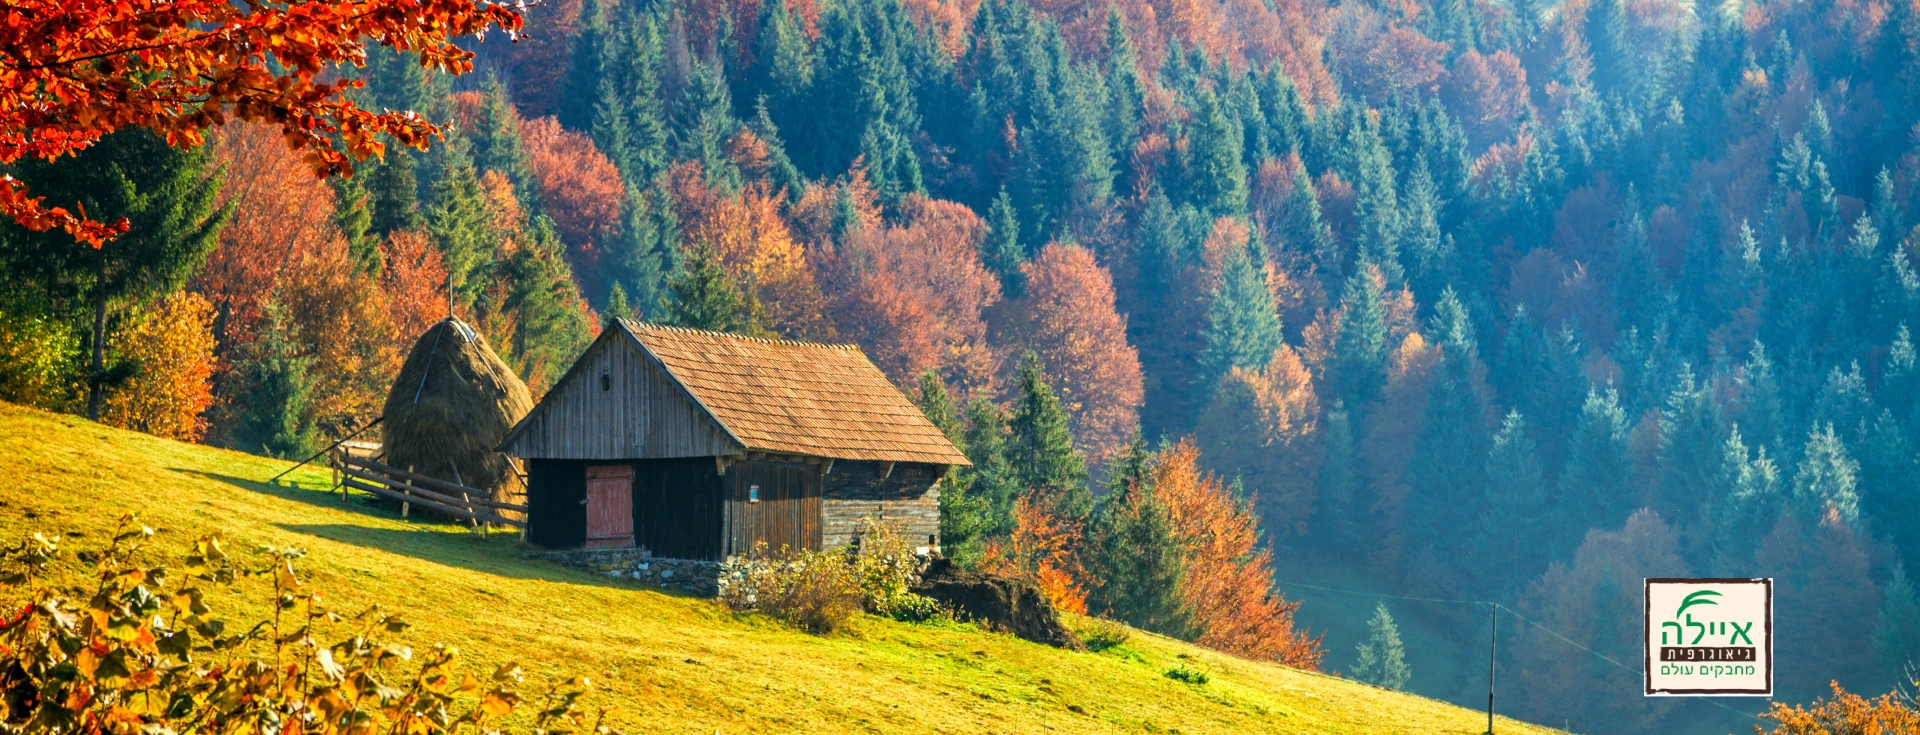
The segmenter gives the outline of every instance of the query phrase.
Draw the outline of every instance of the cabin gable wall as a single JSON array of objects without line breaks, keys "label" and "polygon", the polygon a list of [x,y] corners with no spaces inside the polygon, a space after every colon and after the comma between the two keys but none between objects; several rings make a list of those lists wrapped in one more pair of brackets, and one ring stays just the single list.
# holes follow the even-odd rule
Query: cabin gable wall
[{"label": "cabin gable wall", "polygon": [[631,338],[617,334],[592,349],[559,385],[555,386],[502,449],[511,456],[534,459],[601,460],[606,461],[723,456],[738,454],[741,450],[731,437],[662,370]]},{"label": "cabin gable wall", "polygon": [[851,543],[863,519],[872,518],[895,529],[911,548],[939,546],[939,475],[934,465],[915,463],[897,463],[883,478],[884,464],[879,462],[842,460],[834,463],[824,479],[822,510],[822,542],[824,548],[836,548]]}]

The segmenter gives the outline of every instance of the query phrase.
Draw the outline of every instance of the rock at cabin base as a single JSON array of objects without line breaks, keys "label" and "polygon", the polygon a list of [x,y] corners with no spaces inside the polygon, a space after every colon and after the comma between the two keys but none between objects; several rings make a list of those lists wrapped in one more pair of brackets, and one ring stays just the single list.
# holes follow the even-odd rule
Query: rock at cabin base
[{"label": "rock at cabin base", "polygon": [[936,600],[988,628],[1011,633],[1022,639],[1070,650],[1085,650],[1084,644],[1060,620],[1057,611],[1041,592],[1038,586],[1029,581],[962,570],[945,559],[936,559],[927,567],[913,591]]}]

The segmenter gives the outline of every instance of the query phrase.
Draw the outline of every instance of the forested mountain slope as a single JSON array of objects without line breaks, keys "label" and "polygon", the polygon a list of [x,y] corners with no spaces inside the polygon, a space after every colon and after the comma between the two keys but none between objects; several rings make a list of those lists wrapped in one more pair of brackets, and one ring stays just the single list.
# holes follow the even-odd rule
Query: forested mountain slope
[{"label": "forested mountain slope", "polygon": [[[552,383],[610,314],[744,333],[857,344],[928,409],[976,462],[946,497],[944,540],[962,560],[1049,580],[1062,603],[1247,656],[1336,669],[1349,653],[1316,648],[1261,579],[1330,558],[1380,592],[1499,601],[1612,658],[1637,657],[1641,577],[1721,575],[1778,577],[1782,698],[1806,701],[1832,681],[1882,692],[1920,651],[1920,603],[1904,569],[1920,561],[1919,209],[1920,21],[1911,2],[1608,0],[558,0],[527,9],[527,38],[474,40],[477,73],[447,78],[382,48],[353,70],[368,108],[410,110],[453,125],[446,140],[363,164],[357,177],[317,182],[271,130],[234,125],[190,153],[126,132],[72,160],[14,166],[35,191],[135,222],[127,247],[82,260],[64,239],[0,227],[0,263],[14,279],[0,301],[1,399],[78,412],[93,388],[110,423],[257,452],[299,455],[372,419],[408,340],[451,310],[476,325],[537,393]],[[1515,711],[1599,733],[1673,728],[1679,708],[1554,637],[1526,629],[1499,657]],[[1430,622],[1449,647],[1477,648],[1483,620],[1449,613]],[[1461,697],[1468,679],[1422,692]]]}]

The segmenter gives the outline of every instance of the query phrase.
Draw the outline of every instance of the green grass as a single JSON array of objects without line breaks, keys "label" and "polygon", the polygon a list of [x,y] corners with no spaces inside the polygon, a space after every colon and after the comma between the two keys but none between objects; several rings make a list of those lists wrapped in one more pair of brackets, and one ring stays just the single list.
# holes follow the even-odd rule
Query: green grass
[{"label": "green grass", "polygon": [[[119,513],[133,512],[159,530],[156,547],[173,553],[206,532],[222,531],[235,551],[270,545],[307,549],[301,571],[337,611],[354,612],[376,601],[414,622],[413,645],[443,642],[459,647],[477,672],[511,659],[540,676],[585,674],[600,683],[595,702],[620,707],[614,724],[630,733],[860,732],[865,733],[1481,733],[1485,715],[1437,701],[1368,687],[1337,678],[1237,659],[1145,633],[1098,653],[1065,652],[964,626],[917,626],[863,617],[848,632],[824,638],[797,632],[762,617],[734,614],[706,600],[609,579],[524,557],[531,550],[504,533],[484,542],[460,527],[401,519],[391,510],[327,493],[324,470],[292,474],[300,488],[264,484],[289,463],[106,428],[83,420],[0,404],[0,540],[35,531],[81,534],[68,545],[103,543]],[[238,620],[264,611],[259,586],[242,583],[217,608]],[[1184,683],[1164,675],[1173,668],[1206,673],[1205,684]],[[1549,731],[1503,720],[1501,734]]]}]

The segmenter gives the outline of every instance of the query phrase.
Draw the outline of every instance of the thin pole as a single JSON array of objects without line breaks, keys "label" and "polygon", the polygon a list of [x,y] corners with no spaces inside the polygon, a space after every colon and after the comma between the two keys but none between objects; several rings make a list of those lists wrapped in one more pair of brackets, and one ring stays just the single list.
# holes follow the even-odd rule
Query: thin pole
[{"label": "thin pole", "polygon": [[1489,684],[1487,714],[1487,735],[1493,735],[1494,705],[1497,643],[1498,605],[1489,603],[1490,613],[1492,621],[1490,641],[1489,666]]},{"label": "thin pole", "polygon": [[385,416],[376,418],[371,422],[337,441],[328,447],[308,457],[292,467],[288,468],[269,480],[269,484],[276,484],[278,480],[294,470],[309,463],[333,450],[343,443],[357,436],[383,421]]}]

